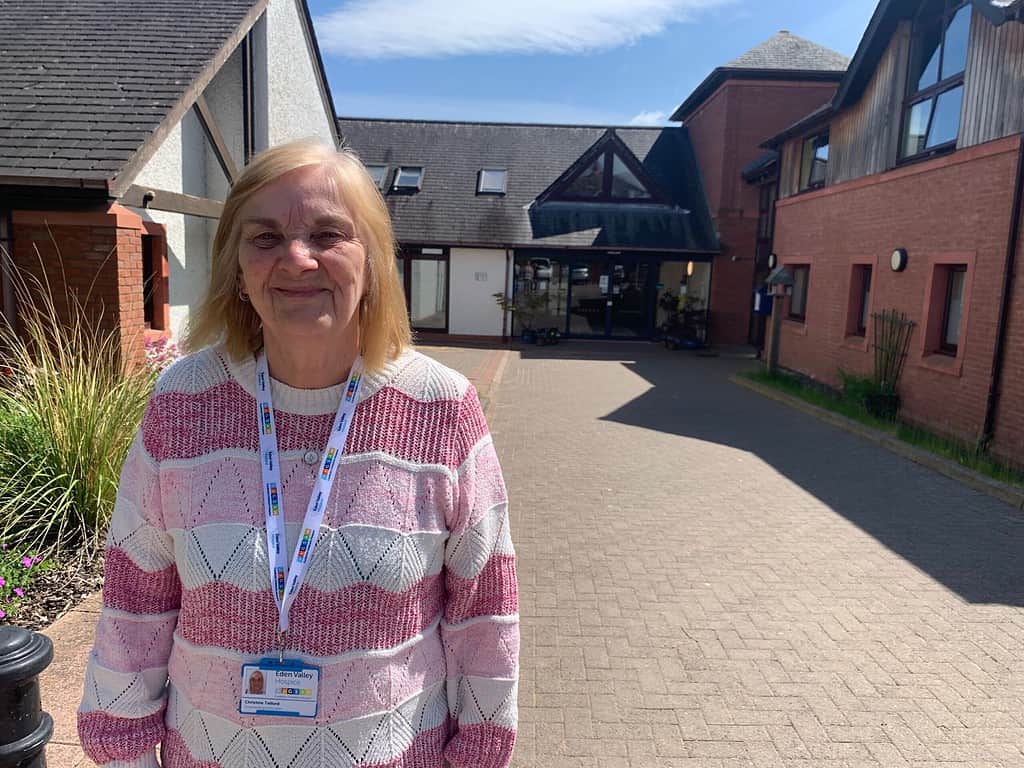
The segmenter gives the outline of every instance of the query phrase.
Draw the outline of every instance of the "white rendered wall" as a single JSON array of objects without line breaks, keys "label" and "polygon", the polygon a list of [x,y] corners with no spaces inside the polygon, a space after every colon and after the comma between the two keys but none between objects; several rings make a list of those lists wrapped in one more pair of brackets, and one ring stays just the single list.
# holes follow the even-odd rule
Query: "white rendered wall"
[{"label": "white rendered wall", "polygon": [[502,312],[492,294],[505,291],[506,253],[501,249],[484,249],[452,248],[450,252],[449,333],[463,335],[502,336]]},{"label": "white rendered wall", "polygon": [[[209,258],[215,222],[199,217],[149,209],[132,208],[144,219],[163,224],[166,228],[166,239],[169,274],[169,295],[171,330],[175,340],[179,339],[184,330],[191,312],[205,296],[209,273]],[[135,184],[144,188],[204,196],[208,187],[206,151],[203,132],[191,109],[179,124],[173,128],[135,180]]]},{"label": "white rendered wall", "polygon": [[336,143],[333,119],[321,96],[315,60],[306,40],[300,11],[295,0],[270,0],[266,12],[254,28],[254,105],[259,116],[265,116],[266,124],[257,124],[257,150],[302,138],[318,138],[332,145]]}]

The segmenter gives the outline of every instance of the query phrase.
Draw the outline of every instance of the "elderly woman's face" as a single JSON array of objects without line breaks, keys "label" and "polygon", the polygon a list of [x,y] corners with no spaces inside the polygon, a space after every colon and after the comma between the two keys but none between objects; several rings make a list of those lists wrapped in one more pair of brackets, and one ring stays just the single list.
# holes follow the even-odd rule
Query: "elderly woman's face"
[{"label": "elderly woman's face", "polygon": [[240,286],[248,295],[254,309],[262,320],[265,341],[299,344],[343,342],[358,318],[358,309],[365,285],[366,249],[357,237],[355,223],[347,209],[338,200],[324,173],[316,167],[305,167],[286,174],[253,195],[241,211],[241,239],[239,249]]}]

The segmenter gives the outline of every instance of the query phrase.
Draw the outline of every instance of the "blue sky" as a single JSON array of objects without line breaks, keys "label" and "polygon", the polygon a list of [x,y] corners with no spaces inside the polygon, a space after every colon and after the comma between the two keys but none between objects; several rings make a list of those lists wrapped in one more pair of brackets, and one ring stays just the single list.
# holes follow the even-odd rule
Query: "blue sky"
[{"label": "blue sky", "polygon": [[662,122],[709,72],[784,29],[851,57],[876,5],[875,0],[837,0],[827,3],[799,0],[524,0],[502,3],[484,0],[308,0],[338,113],[344,116],[619,125]]}]

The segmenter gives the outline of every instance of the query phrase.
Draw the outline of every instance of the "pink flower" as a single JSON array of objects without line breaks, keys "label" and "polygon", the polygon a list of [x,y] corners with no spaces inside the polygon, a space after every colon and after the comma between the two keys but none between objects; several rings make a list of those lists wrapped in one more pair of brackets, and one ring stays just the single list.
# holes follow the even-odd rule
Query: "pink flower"
[{"label": "pink flower", "polygon": [[4,578],[2,577],[0,577],[0,587],[1,587],[5,586],[6,582]]},{"label": "pink flower", "polygon": [[38,564],[42,562],[42,557],[38,555],[32,558],[32,564]]},{"label": "pink flower", "polygon": [[32,558],[28,556],[24,556],[21,560],[21,564],[22,564],[24,568],[28,569],[33,565]]},{"label": "pink flower", "polygon": [[0,609],[0,618],[4,618],[6,616],[6,612],[2,609]]},{"label": "pink flower", "polygon": [[24,591],[20,588],[14,588],[13,590],[14,594],[18,596],[20,598],[24,597]]}]

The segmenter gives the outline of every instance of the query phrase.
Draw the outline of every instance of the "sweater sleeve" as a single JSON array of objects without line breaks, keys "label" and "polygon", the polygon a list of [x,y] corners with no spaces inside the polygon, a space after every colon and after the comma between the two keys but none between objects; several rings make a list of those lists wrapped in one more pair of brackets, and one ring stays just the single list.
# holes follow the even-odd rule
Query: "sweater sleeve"
[{"label": "sweater sleeve", "polygon": [[456,473],[452,519],[448,521],[449,537],[445,549],[445,578],[447,597],[442,633],[447,663],[447,686],[450,715],[454,723],[453,734],[445,748],[445,759],[455,768],[506,768],[510,763],[516,736],[519,639],[518,592],[514,551],[509,528],[508,501],[499,463],[475,389],[471,385],[461,404],[456,440],[459,463]]},{"label": "sweater sleeve", "polygon": [[88,661],[83,699],[78,712],[78,729],[83,750],[96,764],[118,768],[157,768],[156,746],[163,739],[168,661],[180,603],[181,587],[175,564],[172,539],[163,528],[160,481],[157,464],[148,449],[158,437],[159,420],[152,400],[123,466],[106,546],[103,604],[97,628],[95,644]]}]

